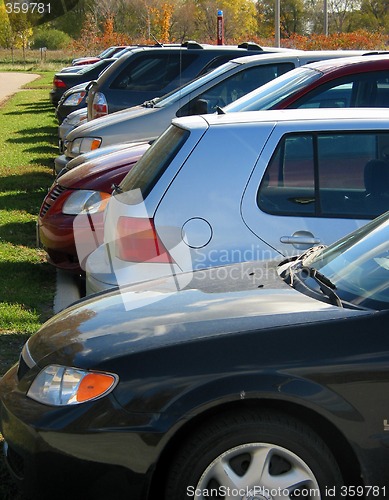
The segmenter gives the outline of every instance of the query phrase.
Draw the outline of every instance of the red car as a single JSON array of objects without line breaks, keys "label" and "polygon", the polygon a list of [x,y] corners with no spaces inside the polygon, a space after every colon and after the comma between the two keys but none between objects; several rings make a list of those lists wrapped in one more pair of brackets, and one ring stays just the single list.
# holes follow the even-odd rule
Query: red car
[{"label": "red car", "polygon": [[85,228],[90,230],[89,215],[81,211],[88,209],[88,214],[94,213],[93,219],[95,235],[95,243],[100,244],[103,239],[102,228],[104,208],[111,195],[113,185],[119,184],[126,174],[150,146],[148,143],[138,143],[125,149],[101,156],[85,163],[69,171],[55,180],[44,200],[39,213],[37,225],[38,243],[46,250],[49,262],[58,268],[82,274],[82,263],[79,262],[74,238],[73,223],[77,215],[78,230],[83,223],[82,217],[85,217]]}]

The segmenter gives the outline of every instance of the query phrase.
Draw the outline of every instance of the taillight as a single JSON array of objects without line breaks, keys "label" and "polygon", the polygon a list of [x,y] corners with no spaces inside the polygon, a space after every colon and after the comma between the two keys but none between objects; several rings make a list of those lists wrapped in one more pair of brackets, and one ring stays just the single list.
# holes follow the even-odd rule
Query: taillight
[{"label": "taillight", "polygon": [[134,262],[172,263],[173,261],[170,255],[157,234],[154,224],[153,219],[125,217],[118,218],[116,249],[116,256],[120,259],[125,261]]},{"label": "taillight", "polygon": [[107,115],[108,113],[108,106],[107,101],[103,93],[99,92],[96,92],[94,96],[92,107],[92,119]]},{"label": "taillight", "polygon": [[57,88],[67,88],[67,85],[60,79],[56,77],[54,77],[53,82],[53,86]]}]

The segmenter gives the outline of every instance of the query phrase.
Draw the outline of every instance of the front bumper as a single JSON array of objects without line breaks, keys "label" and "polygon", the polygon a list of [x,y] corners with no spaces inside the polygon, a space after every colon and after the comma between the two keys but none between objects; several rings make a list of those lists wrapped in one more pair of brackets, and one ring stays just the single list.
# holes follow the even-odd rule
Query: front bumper
[{"label": "front bumper", "polygon": [[[94,214],[93,225],[93,229],[88,217],[81,214],[77,216],[66,215],[59,213],[51,215],[50,208],[44,217],[39,217],[37,223],[37,241],[40,246],[44,248],[47,254],[49,263],[56,267],[70,272],[83,273],[85,268],[85,262],[90,253],[103,243],[103,213]],[[77,220],[76,229],[75,228],[75,220]]]},{"label": "front bumper", "polygon": [[[156,454],[140,430],[148,426],[156,415],[131,415],[121,409],[112,396],[102,399],[98,402],[70,407],[51,407],[36,402],[26,397],[17,376],[17,365],[1,379],[0,392],[0,428],[5,440],[4,452],[6,463],[13,478],[20,490],[30,498],[42,500],[50,498],[101,499],[112,498],[112,489],[115,489],[115,500],[144,500],[147,496]],[[151,433],[149,438],[156,442],[155,435],[151,439]]]}]

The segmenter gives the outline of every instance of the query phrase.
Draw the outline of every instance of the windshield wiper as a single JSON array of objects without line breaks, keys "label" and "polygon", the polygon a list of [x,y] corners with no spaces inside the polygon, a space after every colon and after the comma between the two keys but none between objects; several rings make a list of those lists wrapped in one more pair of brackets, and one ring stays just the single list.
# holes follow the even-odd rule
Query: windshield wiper
[{"label": "windshield wiper", "polygon": [[318,271],[314,268],[306,268],[309,272],[309,276],[313,278],[317,282],[319,286],[321,291],[329,298],[332,304],[337,306],[343,308],[343,304],[341,300],[335,291],[337,286],[328,278],[323,274]]},{"label": "windshield wiper", "polygon": [[280,275],[285,281],[290,286],[303,293],[317,299],[320,294],[315,290],[308,286],[305,282],[308,277],[314,279],[319,286],[321,293],[326,296],[331,304],[343,308],[343,303],[342,301],[335,291],[337,286],[327,277],[312,267],[304,266],[300,261],[298,264],[288,266]]}]

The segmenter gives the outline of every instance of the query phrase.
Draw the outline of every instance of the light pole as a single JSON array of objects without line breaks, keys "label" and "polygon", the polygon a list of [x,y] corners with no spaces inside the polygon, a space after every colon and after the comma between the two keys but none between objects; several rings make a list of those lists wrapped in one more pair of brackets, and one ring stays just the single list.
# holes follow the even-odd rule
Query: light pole
[{"label": "light pole", "polygon": [[328,36],[328,0],[324,0],[324,32],[325,36]]},{"label": "light pole", "polygon": [[276,47],[280,47],[280,0],[275,0],[275,45]]}]

